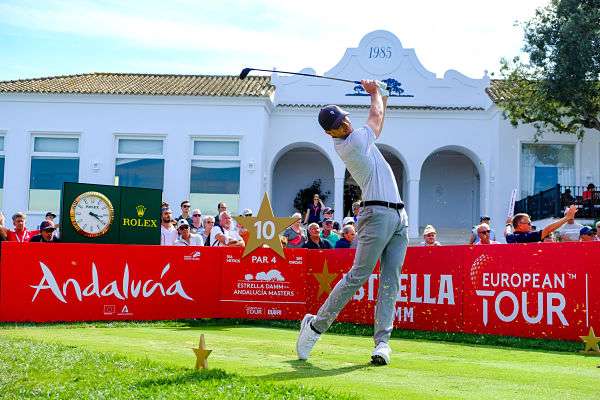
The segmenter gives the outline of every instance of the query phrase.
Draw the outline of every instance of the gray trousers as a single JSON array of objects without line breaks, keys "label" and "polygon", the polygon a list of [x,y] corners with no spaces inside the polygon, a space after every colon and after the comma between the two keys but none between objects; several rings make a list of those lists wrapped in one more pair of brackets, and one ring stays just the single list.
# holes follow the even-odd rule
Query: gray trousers
[{"label": "gray trousers", "polygon": [[369,206],[362,209],[358,220],[357,231],[358,244],[353,265],[347,275],[337,283],[313,320],[312,325],[318,332],[324,332],[328,329],[351,298],[370,276],[378,260],[381,258],[379,284],[374,322],[374,340],[376,345],[382,342],[388,342],[392,332],[396,300],[399,289],[399,276],[405,257],[408,244],[407,221],[406,212],[380,206]]}]

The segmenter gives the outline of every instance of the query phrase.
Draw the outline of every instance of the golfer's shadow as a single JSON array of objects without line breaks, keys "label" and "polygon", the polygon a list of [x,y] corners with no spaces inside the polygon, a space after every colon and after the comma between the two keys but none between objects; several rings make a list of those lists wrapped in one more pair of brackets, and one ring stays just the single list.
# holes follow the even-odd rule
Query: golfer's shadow
[{"label": "golfer's shadow", "polygon": [[296,379],[318,377],[323,377],[339,375],[358,370],[372,367],[371,363],[356,364],[337,368],[327,369],[323,369],[313,365],[310,362],[298,360],[289,360],[285,362],[293,367],[294,371],[279,372],[258,376],[256,377],[262,380],[271,380],[282,381]]}]

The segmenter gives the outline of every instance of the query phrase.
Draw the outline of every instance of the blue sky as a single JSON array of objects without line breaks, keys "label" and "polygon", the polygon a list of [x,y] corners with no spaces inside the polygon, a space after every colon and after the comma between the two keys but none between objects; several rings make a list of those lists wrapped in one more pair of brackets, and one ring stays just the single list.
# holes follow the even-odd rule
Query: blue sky
[{"label": "blue sky", "polygon": [[0,80],[6,80],[94,72],[124,72],[190,74],[237,74],[244,67],[290,70],[312,67],[321,74],[334,66],[348,47],[356,47],[366,33],[379,29],[389,30],[397,36],[405,47],[414,49],[424,66],[439,76],[449,69],[455,69],[474,78],[482,77],[484,70],[497,71],[500,57],[517,55],[522,45],[522,30],[513,23],[529,19],[537,7],[547,4],[548,0],[468,0],[445,1],[441,0],[343,1],[222,0],[218,1],[189,0],[157,1],[78,0],[66,1],[42,0],[0,0]]}]

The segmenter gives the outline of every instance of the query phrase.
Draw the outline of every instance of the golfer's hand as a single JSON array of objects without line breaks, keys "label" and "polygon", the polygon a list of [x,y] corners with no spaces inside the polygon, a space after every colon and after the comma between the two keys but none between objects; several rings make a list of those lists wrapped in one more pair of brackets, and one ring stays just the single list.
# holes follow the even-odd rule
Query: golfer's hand
[{"label": "golfer's hand", "polygon": [[376,80],[362,80],[361,83],[363,87],[368,94],[372,95],[378,92],[379,91],[379,87]]}]

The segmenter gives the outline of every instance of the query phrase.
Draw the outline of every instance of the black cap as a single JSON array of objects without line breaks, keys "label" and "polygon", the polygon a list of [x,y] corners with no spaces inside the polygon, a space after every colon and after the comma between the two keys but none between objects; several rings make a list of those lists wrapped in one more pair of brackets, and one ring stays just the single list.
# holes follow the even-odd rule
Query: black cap
[{"label": "black cap", "polygon": [[349,113],[343,110],[337,105],[329,105],[321,109],[318,118],[319,123],[325,131],[336,129],[340,126],[343,120]]},{"label": "black cap", "polygon": [[491,218],[489,216],[485,215],[484,215],[480,217],[480,221],[487,220],[491,220]]},{"label": "black cap", "polygon": [[47,212],[45,216],[46,217],[48,217],[55,218],[56,216],[57,215],[51,212]]}]

